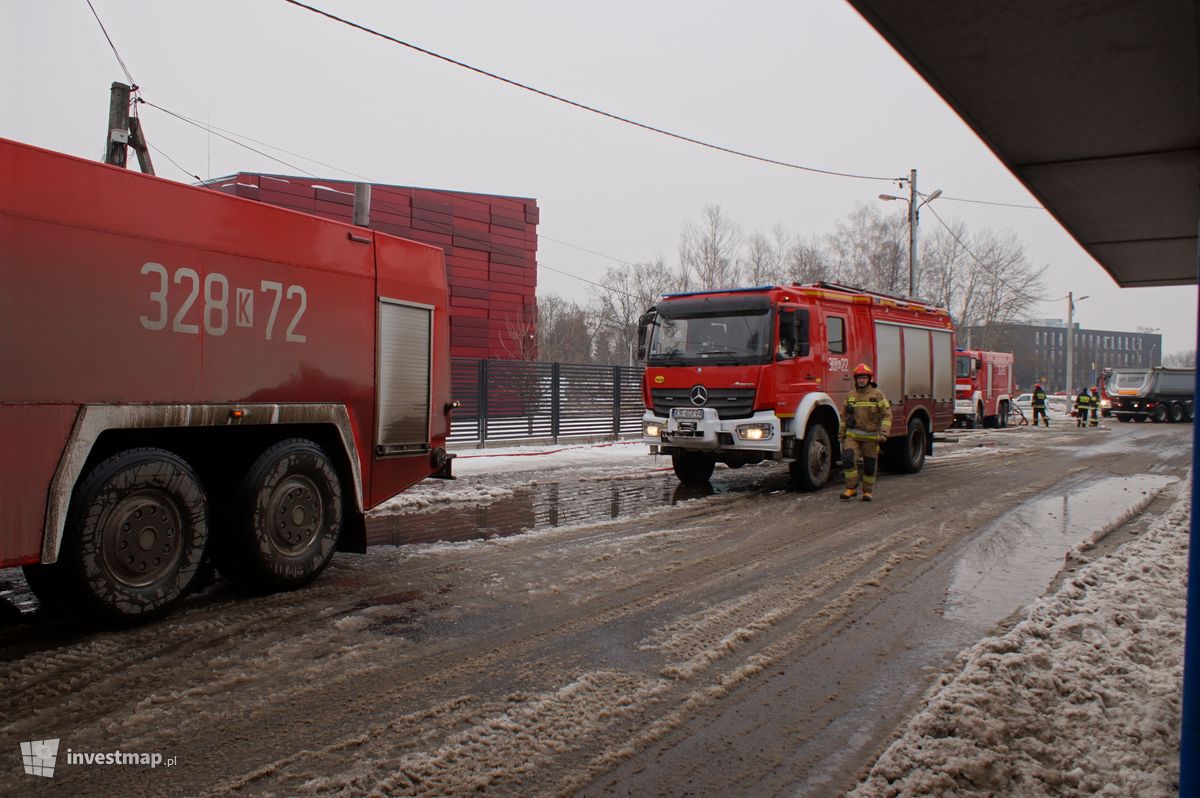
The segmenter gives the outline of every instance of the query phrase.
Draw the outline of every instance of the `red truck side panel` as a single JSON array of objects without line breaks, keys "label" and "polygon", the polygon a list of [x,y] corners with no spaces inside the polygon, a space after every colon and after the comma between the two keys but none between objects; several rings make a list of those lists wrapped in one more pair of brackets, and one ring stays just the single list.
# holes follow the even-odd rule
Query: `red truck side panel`
[{"label": "red truck side panel", "polygon": [[[380,236],[375,239],[378,263],[377,285],[379,297],[401,299],[407,302],[427,306],[432,309],[432,329],[429,400],[430,416],[429,438],[431,447],[444,447],[449,431],[450,420],[447,410],[451,397],[451,381],[449,368],[450,328],[446,277],[441,250],[409,241]],[[374,506],[429,475],[429,454],[374,458],[371,478],[368,482],[368,504]],[[369,440],[363,452],[373,451],[373,442]]]},{"label": "red truck side panel", "polygon": [[36,563],[39,559],[49,486],[78,410],[74,405],[0,405],[0,444],[11,456],[0,457],[0,517],[4,532],[0,537],[0,567]]},{"label": "red truck side panel", "polygon": [[4,246],[0,272],[0,429],[5,438],[0,460],[0,561],[30,561],[39,554],[46,493],[75,414],[82,405],[199,405],[219,403],[316,403],[346,407],[358,452],[367,507],[431,473],[429,454],[374,459],[377,287],[397,299],[429,305],[434,313],[430,447],[444,446],[447,422],[442,408],[449,401],[447,296],[440,250],[286,210],[0,139],[0,240]]}]

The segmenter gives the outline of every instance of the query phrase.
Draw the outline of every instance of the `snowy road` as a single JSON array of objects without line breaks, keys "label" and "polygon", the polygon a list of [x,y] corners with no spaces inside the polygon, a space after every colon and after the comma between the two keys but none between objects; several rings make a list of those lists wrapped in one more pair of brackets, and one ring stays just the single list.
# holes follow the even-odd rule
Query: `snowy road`
[{"label": "snowy road", "polygon": [[[408,544],[376,547],[366,556],[339,556],[324,577],[306,590],[261,598],[234,597],[220,583],[162,623],[115,633],[36,619],[0,628],[0,793],[30,795],[359,795],[568,794],[595,795],[836,795],[851,787],[882,751],[935,677],[995,626],[1051,586],[1067,551],[1098,536],[1101,552],[1139,532],[1174,500],[1190,464],[1192,425],[1110,424],[1111,428],[956,432],[918,476],[881,476],[877,502],[840,504],[832,487],[812,495],[792,492],[780,466],[717,470],[712,496],[678,491],[669,470],[629,445],[537,457],[465,457],[456,462],[457,482],[420,485],[370,521],[372,539]],[[18,741],[60,738],[59,768],[52,780],[22,774]],[[89,765],[63,759],[79,752],[160,752],[174,766]],[[412,544],[441,537],[460,542]]]}]

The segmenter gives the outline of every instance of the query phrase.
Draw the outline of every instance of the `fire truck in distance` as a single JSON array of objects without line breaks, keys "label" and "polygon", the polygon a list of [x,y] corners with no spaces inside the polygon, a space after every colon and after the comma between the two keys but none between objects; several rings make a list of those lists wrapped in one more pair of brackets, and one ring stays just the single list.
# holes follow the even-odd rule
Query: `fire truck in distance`
[{"label": "fire truck in distance", "polygon": [[837,433],[844,399],[853,388],[852,371],[859,362],[873,367],[876,381],[893,406],[892,436],[881,452],[885,466],[900,472],[918,472],[932,446],[932,433],[945,430],[953,421],[953,326],[947,310],[922,302],[835,284],[819,283],[666,295],[639,320],[639,350],[646,367],[643,378],[643,439],[655,454],[670,454],[677,477],[685,484],[707,483],[718,461],[734,468],[767,460],[789,461],[793,480],[804,489],[815,490],[825,483],[840,455]]},{"label": "fire truck in distance", "polygon": [[207,558],[225,575],[257,591],[292,588],[316,578],[335,551],[365,549],[364,512],[430,474],[450,475],[445,445],[451,410],[446,280],[441,249],[0,139],[0,238],[5,253],[0,270],[0,567],[24,566],[29,585],[44,604],[121,621],[143,620],[164,614],[186,593]]},{"label": "fire truck in distance", "polygon": [[1009,412],[1012,405],[1014,366],[1013,354],[969,349],[956,349],[955,354],[955,423],[966,428],[987,427],[1007,427]]}]

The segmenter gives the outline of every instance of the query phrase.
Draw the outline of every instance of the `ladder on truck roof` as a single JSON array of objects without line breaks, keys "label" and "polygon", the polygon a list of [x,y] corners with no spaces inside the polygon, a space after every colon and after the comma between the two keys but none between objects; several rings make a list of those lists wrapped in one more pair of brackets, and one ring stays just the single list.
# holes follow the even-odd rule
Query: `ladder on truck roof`
[{"label": "ladder on truck roof", "polygon": [[809,284],[794,283],[794,287],[805,288],[816,288],[837,290],[912,304],[919,304],[931,308],[941,309],[940,305],[933,301],[917,297],[912,297],[900,294],[892,294],[840,283],[827,281],[820,281]]}]

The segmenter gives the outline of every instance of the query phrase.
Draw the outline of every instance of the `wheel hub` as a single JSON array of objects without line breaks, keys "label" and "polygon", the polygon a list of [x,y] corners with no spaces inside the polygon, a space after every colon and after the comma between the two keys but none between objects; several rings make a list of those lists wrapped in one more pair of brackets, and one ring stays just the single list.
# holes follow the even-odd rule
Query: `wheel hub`
[{"label": "wheel hub", "polygon": [[305,476],[293,474],[279,484],[272,493],[268,504],[269,532],[272,544],[280,551],[286,554],[297,554],[303,552],[321,532],[324,525],[324,506],[320,492],[314,482]]},{"label": "wheel hub", "polygon": [[152,584],[175,570],[183,554],[181,537],[182,519],[176,504],[166,493],[153,489],[146,489],[131,494],[121,499],[111,510],[104,521],[101,554],[114,578],[127,586],[140,587]]}]

